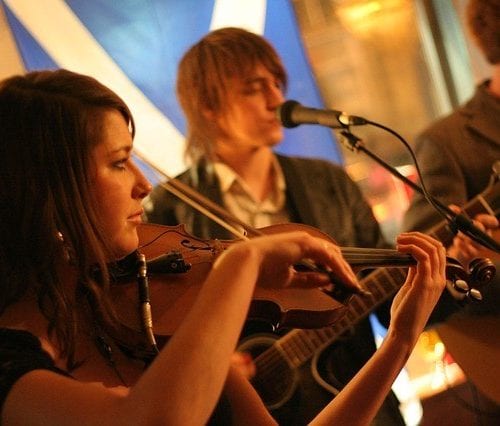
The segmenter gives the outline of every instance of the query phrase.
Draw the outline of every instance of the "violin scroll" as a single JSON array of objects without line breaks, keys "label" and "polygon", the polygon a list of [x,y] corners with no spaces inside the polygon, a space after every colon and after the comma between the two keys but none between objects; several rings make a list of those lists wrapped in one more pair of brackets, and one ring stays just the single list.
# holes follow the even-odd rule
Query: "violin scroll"
[{"label": "violin scroll", "polygon": [[475,258],[469,265],[469,273],[471,277],[471,281],[475,284],[476,287],[481,288],[485,285],[489,283],[495,276],[496,272],[496,268],[492,261],[488,258]]},{"label": "violin scroll", "polygon": [[461,279],[451,280],[453,289],[459,293],[464,295],[464,299],[474,302],[479,302],[483,300],[481,289],[493,279],[496,274],[496,268],[492,261],[488,258],[476,258],[469,264],[468,279],[466,280]]}]

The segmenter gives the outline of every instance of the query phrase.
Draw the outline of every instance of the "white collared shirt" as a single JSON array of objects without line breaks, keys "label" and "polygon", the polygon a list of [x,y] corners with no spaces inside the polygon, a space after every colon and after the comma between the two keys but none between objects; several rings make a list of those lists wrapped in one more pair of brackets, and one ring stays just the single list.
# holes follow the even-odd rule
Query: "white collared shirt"
[{"label": "white collared shirt", "polygon": [[271,190],[265,199],[261,201],[256,200],[252,195],[247,184],[243,180],[234,170],[227,165],[221,162],[216,162],[214,165],[215,172],[220,182],[224,205],[236,217],[254,228],[260,228],[275,224],[289,222],[289,216],[286,210],[286,185],[283,173],[276,158],[273,158],[272,168],[274,177]]}]

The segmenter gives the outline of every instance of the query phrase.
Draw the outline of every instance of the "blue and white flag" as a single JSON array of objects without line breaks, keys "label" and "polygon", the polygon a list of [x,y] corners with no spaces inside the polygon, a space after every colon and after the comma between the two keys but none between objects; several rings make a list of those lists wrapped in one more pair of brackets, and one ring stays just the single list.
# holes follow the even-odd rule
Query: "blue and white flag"
[{"label": "blue and white flag", "polygon": [[[290,81],[288,96],[306,105],[321,108],[322,104],[301,40],[291,1],[286,0],[81,0],[0,0],[24,64],[27,70],[63,68],[93,76],[119,94],[130,107],[137,124],[135,149],[157,167],[172,177],[185,169],[183,158],[185,122],[175,95],[175,80],[177,65],[184,52],[210,30],[227,26],[242,27],[264,36],[276,47],[289,73]],[[276,150],[286,154],[326,158],[336,162],[342,162],[340,151],[330,130],[316,126],[302,126],[295,129],[286,130],[285,139]]]}]

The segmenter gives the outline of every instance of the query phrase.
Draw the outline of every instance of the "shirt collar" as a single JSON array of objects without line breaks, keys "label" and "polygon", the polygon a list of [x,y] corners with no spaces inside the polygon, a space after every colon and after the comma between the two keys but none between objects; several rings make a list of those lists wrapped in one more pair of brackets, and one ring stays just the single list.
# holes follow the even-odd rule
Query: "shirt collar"
[{"label": "shirt collar", "polygon": [[[247,185],[235,171],[225,163],[218,161],[214,162],[214,171],[219,180],[222,193],[228,192],[233,184],[238,181],[242,188],[246,189]],[[273,184],[273,188],[272,193],[275,194],[284,193],[286,189],[286,183],[282,169],[276,157],[274,155],[272,161],[273,176],[275,177]]]}]

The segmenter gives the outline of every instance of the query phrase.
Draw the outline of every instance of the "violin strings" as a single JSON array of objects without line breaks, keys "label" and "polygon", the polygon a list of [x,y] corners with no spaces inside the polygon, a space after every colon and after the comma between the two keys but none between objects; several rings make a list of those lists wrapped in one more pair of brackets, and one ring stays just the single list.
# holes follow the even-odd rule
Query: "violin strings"
[{"label": "violin strings", "polygon": [[379,266],[391,264],[396,265],[408,266],[415,263],[415,261],[411,255],[399,253],[398,251],[389,249],[372,249],[352,247],[342,247],[341,251],[343,255],[349,263],[356,263],[361,265],[368,264]]}]

